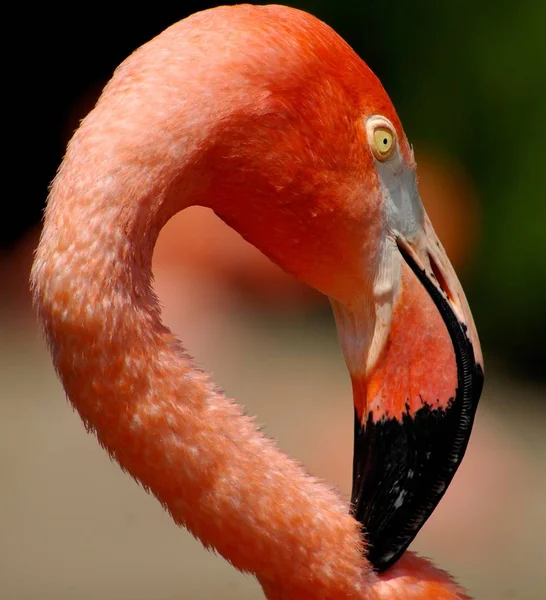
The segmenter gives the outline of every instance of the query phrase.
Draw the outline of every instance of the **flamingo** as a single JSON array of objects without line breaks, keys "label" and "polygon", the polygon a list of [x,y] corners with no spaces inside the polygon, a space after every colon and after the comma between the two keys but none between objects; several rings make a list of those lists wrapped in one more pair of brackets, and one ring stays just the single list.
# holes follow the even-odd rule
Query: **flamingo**
[{"label": "flamingo", "polygon": [[[420,202],[413,153],[391,101],[375,75],[334,31],[312,15],[289,7],[239,5],[200,12],[180,21],[134,52],[119,66],[96,105],[73,136],[51,188],[31,276],[34,301],[56,369],[71,404],[110,455],[161,502],[177,524],[184,526],[208,548],[213,548],[238,569],[255,575],[268,599],[461,599],[469,597],[448,574],[406,549],[445,492],[465,452],[483,382],[483,361],[476,329],[461,286]],[[237,403],[220,391],[161,320],[160,306],[152,288],[151,256],[161,227],[176,213],[193,204],[208,207],[279,266],[330,298],[354,394],[355,440],[351,505],[279,450]]]}]

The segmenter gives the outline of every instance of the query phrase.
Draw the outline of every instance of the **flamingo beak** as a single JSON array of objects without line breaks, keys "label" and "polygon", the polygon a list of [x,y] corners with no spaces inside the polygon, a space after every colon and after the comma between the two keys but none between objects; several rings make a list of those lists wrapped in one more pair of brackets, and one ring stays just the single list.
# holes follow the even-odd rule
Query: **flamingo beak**
[{"label": "flamingo beak", "polygon": [[[361,357],[364,368],[356,369],[354,361],[348,360],[353,386],[355,409],[355,434],[352,503],[355,518],[361,522],[367,543],[367,557],[378,572],[384,571],[398,560],[440,501],[463,458],[469,439],[483,384],[483,360],[478,336],[463,289],[436,235],[419,199],[416,183],[411,182],[405,194],[391,195],[399,205],[387,238],[384,264],[380,269],[375,292],[375,324],[373,333],[364,332],[366,351]],[[347,314],[333,306],[345,351],[349,345],[342,331],[347,329]]]}]

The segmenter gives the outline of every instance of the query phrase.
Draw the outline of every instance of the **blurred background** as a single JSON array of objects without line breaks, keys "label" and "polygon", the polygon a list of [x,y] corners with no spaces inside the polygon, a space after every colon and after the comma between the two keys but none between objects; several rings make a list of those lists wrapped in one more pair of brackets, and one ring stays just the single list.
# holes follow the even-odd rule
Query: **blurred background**
[{"label": "blurred background", "polygon": [[[486,387],[467,455],[449,491],[412,546],[454,574],[477,599],[538,599],[546,589],[544,540],[546,536],[546,208],[546,113],[543,84],[546,71],[546,4],[531,0],[505,4],[489,1],[350,2],[346,0],[311,0],[290,3],[322,18],[343,36],[382,80],[415,147],[422,196],[439,235],[462,280],[478,326],[486,359]],[[153,599],[262,598],[259,586],[201,547],[188,533],[174,526],[159,505],[108,459],[68,406],[54,374],[31,309],[27,281],[48,187],[77,122],[88,112],[114,69],[130,52],[175,21],[216,3],[184,2],[176,8],[158,3],[128,10],[48,6],[17,30],[22,117],[12,151],[15,169],[27,165],[18,193],[5,200],[12,214],[0,222],[0,597],[8,599]],[[165,308],[165,320],[221,386],[246,406],[286,452],[304,462],[312,473],[337,485],[345,496],[349,496],[352,441],[351,389],[326,300],[281,272],[206,210],[194,208],[174,218],[162,232],[154,258],[157,291]]]}]

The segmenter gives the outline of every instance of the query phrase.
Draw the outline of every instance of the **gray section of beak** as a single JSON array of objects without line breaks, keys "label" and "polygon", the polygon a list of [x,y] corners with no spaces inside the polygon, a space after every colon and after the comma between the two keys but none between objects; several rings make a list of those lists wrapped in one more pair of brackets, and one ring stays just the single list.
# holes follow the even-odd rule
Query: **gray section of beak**
[{"label": "gray section of beak", "polygon": [[410,242],[416,242],[422,236],[424,228],[425,211],[418,190],[416,172],[412,169],[408,168],[399,154],[384,162],[376,161],[376,167],[382,187],[385,200],[385,207],[388,226],[391,234],[396,238],[400,237]]}]

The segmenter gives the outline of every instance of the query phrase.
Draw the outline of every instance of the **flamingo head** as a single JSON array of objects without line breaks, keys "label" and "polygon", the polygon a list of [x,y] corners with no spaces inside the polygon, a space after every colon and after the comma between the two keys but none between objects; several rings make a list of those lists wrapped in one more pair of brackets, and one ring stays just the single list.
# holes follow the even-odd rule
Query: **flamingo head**
[{"label": "flamingo head", "polygon": [[238,82],[243,78],[247,108],[243,118],[227,119],[208,156],[216,199],[211,208],[278,264],[330,297],[343,351],[353,384],[355,415],[355,443],[352,504],[355,516],[362,524],[368,546],[368,557],[378,572],[387,569],[401,556],[442,497],[465,453],[483,383],[483,361],[478,336],[464,292],[420,199],[414,155],[392,103],[377,77],[337,34],[312,16],[282,7],[271,24],[260,12],[260,27],[236,61]]}]

